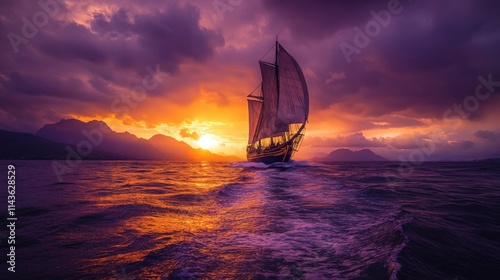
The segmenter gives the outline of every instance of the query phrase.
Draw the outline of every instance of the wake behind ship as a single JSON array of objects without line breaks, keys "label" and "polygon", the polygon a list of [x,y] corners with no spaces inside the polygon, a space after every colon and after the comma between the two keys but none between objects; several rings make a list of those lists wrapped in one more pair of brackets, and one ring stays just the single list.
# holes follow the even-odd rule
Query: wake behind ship
[{"label": "wake behind ship", "polygon": [[273,62],[259,61],[262,78],[261,84],[255,91],[248,95],[249,125],[249,136],[247,148],[247,157],[248,161],[270,164],[276,162],[286,162],[290,160],[295,152],[299,150],[302,141],[305,135],[305,127],[308,119],[309,107],[309,99],[307,85],[302,71],[296,60],[276,40],[275,47],[275,58]]}]

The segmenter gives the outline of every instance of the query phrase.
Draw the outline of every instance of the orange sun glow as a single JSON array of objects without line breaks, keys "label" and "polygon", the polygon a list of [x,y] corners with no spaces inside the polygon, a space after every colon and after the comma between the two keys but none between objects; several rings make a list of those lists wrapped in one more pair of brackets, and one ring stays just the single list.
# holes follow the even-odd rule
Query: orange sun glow
[{"label": "orange sun glow", "polygon": [[213,135],[210,134],[206,134],[202,136],[195,142],[202,148],[205,149],[209,149],[214,147],[220,144]]}]

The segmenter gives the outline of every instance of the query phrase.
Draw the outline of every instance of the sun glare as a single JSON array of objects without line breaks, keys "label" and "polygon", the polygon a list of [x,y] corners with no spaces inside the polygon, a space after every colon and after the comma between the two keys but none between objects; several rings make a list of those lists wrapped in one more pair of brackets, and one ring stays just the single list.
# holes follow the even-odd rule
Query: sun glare
[{"label": "sun glare", "polygon": [[215,146],[219,145],[219,143],[215,138],[214,136],[209,134],[206,134],[202,136],[195,142],[202,148],[205,149],[209,149]]}]

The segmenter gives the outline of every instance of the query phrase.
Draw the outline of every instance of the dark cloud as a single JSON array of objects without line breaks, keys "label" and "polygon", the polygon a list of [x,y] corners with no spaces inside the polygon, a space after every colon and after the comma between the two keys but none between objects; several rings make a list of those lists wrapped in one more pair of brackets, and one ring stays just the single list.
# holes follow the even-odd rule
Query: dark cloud
[{"label": "dark cloud", "polygon": [[386,8],[387,0],[346,1],[338,1],[324,0],[312,1],[292,0],[288,1],[278,0],[267,0],[263,2],[264,6],[270,14],[270,20],[275,24],[282,25],[298,38],[319,39],[330,36],[340,29],[351,26],[368,19],[370,10],[379,8]]},{"label": "dark cloud", "polygon": [[346,148],[376,148],[404,150],[424,150],[428,152],[432,149],[432,154],[436,151],[451,153],[453,152],[473,149],[476,146],[474,142],[467,140],[449,140],[444,136],[437,132],[424,134],[420,133],[407,134],[403,134],[393,137],[377,137],[367,138],[361,133],[356,133],[345,136],[339,136],[332,138],[315,137],[308,139],[306,138],[305,146],[319,147]]},{"label": "dark cloud", "polygon": [[[130,93],[135,86],[142,85],[143,78],[150,73],[144,67],[149,66],[154,69],[157,64],[162,73],[178,74],[181,63],[204,63],[214,55],[215,49],[224,45],[224,40],[219,31],[209,29],[200,25],[200,13],[198,8],[189,4],[178,4],[177,1],[156,2],[158,9],[136,11],[121,9],[111,14],[97,13],[91,16],[89,28],[74,21],[65,5],[59,4],[59,13],[54,17],[49,19],[46,25],[39,27],[35,36],[19,46],[19,53],[15,52],[6,36],[11,32],[23,36],[23,16],[31,20],[32,15],[42,9],[35,2],[31,3],[24,1],[7,1],[2,3],[0,32],[5,40],[0,40],[1,53],[0,58],[0,109],[10,119],[24,124],[27,130],[32,130],[33,124],[25,122],[28,114],[33,115],[28,119],[35,119],[38,126],[49,119],[53,122],[74,115],[106,115],[110,113],[110,105],[117,98]],[[161,83],[157,87],[147,92],[149,96],[173,96],[177,93],[170,89],[174,86]],[[171,98],[172,102],[188,103],[198,96],[194,93],[181,98]],[[29,104],[35,99],[39,102],[36,107]],[[33,96],[45,96],[45,98],[33,98]],[[48,112],[56,112],[53,116]]]},{"label": "dark cloud", "polygon": [[224,40],[221,33],[199,26],[200,15],[197,8],[189,5],[182,6],[170,3],[165,8],[164,12],[155,12],[144,14],[133,14],[122,9],[113,14],[108,18],[102,13],[94,14],[91,24],[91,29],[75,23],[60,24],[57,31],[45,35],[39,47],[42,52],[56,60],[73,60],[77,62],[82,60],[96,65],[107,64],[121,70],[125,69],[140,70],[146,65],[155,65],[160,64],[163,72],[174,73],[178,71],[179,64],[189,59],[201,62],[212,56],[216,47],[223,46]]},{"label": "dark cloud", "polygon": [[382,139],[372,138],[369,139],[364,136],[363,133],[356,133],[346,136],[339,136],[332,138],[315,137],[307,140],[307,142],[303,145],[309,145],[313,147],[385,147],[386,145]]},{"label": "dark cloud", "polygon": [[466,140],[462,141],[456,141],[448,142],[444,145],[446,146],[453,150],[469,150],[473,148],[474,148],[475,144],[474,142]]},{"label": "dark cloud", "polygon": [[200,135],[196,132],[189,132],[187,129],[183,128],[182,130],[181,128],[179,135],[183,138],[190,138],[194,140],[198,140],[200,137]]},{"label": "dark cloud", "polygon": [[[325,109],[337,104],[343,111],[366,117],[377,117],[398,112],[411,117],[442,118],[443,113],[455,103],[459,104],[468,96],[474,94],[478,76],[492,73],[496,80],[500,80],[500,54],[496,51],[500,46],[500,19],[497,15],[500,10],[500,3],[491,1],[463,1],[400,1],[403,8],[401,14],[393,15],[389,24],[381,29],[378,35],[372,38],[368,45],[352,56],[352,63],[348,63],[339,46],[342,41],[354,45],[355,27],[364,30],[366,23],[371,20],[370,10],[378,11],[386,8],[387,1],[368,1],[361,4],[338,4],[342,1],[315,2],[291,1],[290,5],[277,1],[269,1],[270,13],[282,21],[287,22],[294,41],[315,40],[324,44],[321,54],[324,63],[314,64],[318,79],[317,88],[319,92],[311,103],[318,108]],[[331,79],[332,73],[342,73],[342,77],[334,80]],[[342,16],[332,16],[340,11],[344,12]],[[309,13],[312,9],[318,13]],[[308,46],[315,47],[312,42]],[[278,14],[280,8],[284,11]]]},{"label": "dark cloud", "polygon": [[430,142],[429,136],[418,133],[414,133],[416,134],[407,134],[399,135],[395,137],[390,137],[383,140],[392,148],[404,150],[415,149],[417,149],[426,144]]},{"label": "dark cloud", "polygon": [[3,86],[6,90],[12,93],[16,93],[26,95],[42,95],[54,97],[58,97],[78,100],[90,102],[96,102],[103,101],[102,96],[88,88],[88,85],[81,80],[74,77],[50,77],[42,75],[23,74],[19,72],[9,72],[6,76]]},{"label": "dark cloud", "polygon": [[479,138],[493,142],[496,142],[500,140],[500,133],[486,130],[477,130],[473,135]]}]

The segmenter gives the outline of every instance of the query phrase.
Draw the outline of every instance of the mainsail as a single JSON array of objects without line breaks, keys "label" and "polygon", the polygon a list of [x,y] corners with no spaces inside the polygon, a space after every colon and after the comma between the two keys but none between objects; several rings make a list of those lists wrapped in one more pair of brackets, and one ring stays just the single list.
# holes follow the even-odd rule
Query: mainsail
[{"label": "mainsail", "polygon": [[270,138],[272,143],[272,137],[282,137],[285,141],[292,137],[290,129],[290,124],[301,124],[303,128],[308,118],[309,104],[308,91],[305,79],[302,70],[294,58],[276,41],[276,54],[274,63],[259,61],[262,76],[261,93],[259,96],[249,95],[248,103],[249,111],[249,137],[248,141],[249,145],[259,142],[263,139]]},{"label": "mainsail", "polygon": [[294,58],[279,44],[278,60],[279,62],[279,82],[280,94],[277,119],[281,122],[282,125],[288,125],[294,123],[302,123],[307,122],[309,105],[308,102],[308,91],[305,79],[302,70]]},{"label": "mainsail", "polygon": [[270,137],[276,132],[276,121],[278,106],[277,107],[279,97],[277,89],[276,68],[275,66],[266,62],[259,61],[262,77],[262,98],[263,102],[261,115],[260,117],[260,121],[257,128],[258,130],[256,134],[257,139],[262,139]]}]

